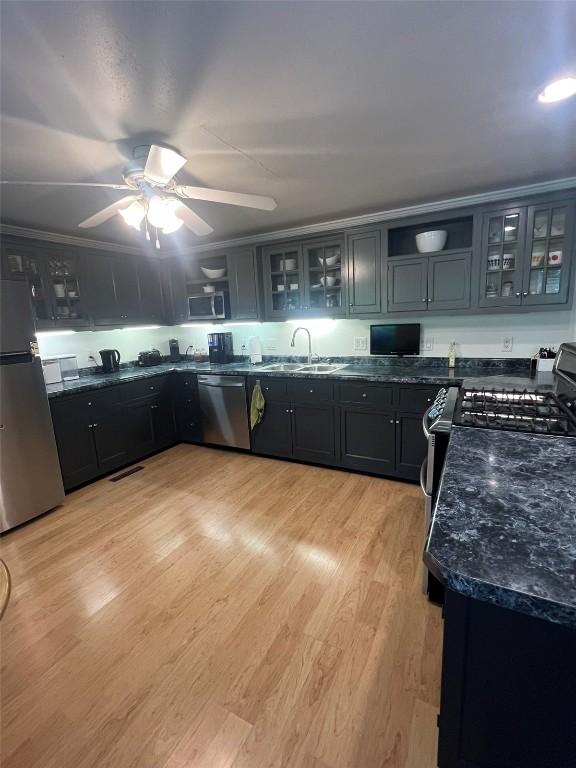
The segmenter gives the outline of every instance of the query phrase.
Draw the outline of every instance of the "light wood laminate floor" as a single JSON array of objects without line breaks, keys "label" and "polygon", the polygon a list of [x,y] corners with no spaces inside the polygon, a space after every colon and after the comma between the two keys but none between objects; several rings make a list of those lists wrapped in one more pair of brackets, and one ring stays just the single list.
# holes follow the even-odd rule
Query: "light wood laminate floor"
[{"label": "light wood laminate floor", "polygon": [[13,596],[0,626],[2,731],[0,764],[5,768],[425,768],[435,767],[441,645],[441,615],[420,593],[424,503],[417,486],[342,472],[181,444],[144,462],[145,469],[115,484],[104,479],[68,496],[63,507],[2,538],[0,550],[12,574]]}]

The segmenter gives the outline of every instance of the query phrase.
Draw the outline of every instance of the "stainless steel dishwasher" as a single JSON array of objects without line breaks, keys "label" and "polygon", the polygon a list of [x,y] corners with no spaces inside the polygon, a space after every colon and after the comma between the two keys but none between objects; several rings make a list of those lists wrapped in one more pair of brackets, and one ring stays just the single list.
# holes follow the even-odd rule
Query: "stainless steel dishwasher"
[{"label": "stainless steel dishwasher", "polygon": [[236,376],[198,375],[198,386],[205,443],[215,444],[246,449],[250,449],[250,441],[245,377]]}]

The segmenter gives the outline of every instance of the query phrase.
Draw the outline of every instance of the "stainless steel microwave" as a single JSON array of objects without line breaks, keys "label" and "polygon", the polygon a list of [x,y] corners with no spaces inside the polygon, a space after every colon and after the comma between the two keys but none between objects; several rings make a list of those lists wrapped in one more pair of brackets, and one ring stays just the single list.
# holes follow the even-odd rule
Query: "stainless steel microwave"
[{"label": "stainless steel microwave", "polygon": [[188,317],[190,320],[217,319],[225,319],[227,316],[227,296],[225,292],[221,291],[210,293],[201,293],[188,296]]}]

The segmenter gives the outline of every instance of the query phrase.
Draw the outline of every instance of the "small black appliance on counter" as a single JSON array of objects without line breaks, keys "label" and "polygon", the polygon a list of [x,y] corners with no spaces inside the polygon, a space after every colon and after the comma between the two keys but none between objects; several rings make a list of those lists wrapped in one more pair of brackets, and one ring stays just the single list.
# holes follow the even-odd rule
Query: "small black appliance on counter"
[{"label": "small black appliance on counter", "polygon": [[138,355],[138,359],[137,363],[139,366],[146,367],[158,365],[162,363],[162,357],[160,352],[156,349],[151,349],[153,350],[140,352]]},{"label": "small black appliance on counter", "polygon": [[102,363],[102,371],[105,373],[110,373],[119,370],[121,357],[119,351],[116,349],[104,349],[99,351]]},{"label": "small black appliance on counter", "polygon": [[179,343],[177,339],[169,339],[169,343],[170,361],[173,362],[179,362],[181,359],[179,348]]},{"label": "small black appliance on counter", "polygon": [[210,363],[224,364],[233,362],[233,341],[231,332],[216,333],[208,334],[208,341],[209,359]]}]

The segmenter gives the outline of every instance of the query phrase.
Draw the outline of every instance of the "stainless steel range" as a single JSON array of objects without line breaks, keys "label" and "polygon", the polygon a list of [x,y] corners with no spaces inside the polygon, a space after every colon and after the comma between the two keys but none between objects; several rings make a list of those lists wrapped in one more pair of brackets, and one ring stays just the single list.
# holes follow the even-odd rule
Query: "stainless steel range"
[{"label": "stainless steel range", "polygon": [[[440,390],[434,402],[423,417],[423,429],[428,441],[428,452],[421,471],[421,484],[425,499],[426,526],[428,531],[432,518],[433,510],[439,490],[443,465],[453,425],[470,427],[576,437],[576,344],[567,343],[561,345],[554,367],[554,383],[551,390],[510,390],[494,388],[486,389],[462,389],[455,387]],[[425,568],[423,583],[423,589],[435,602],[443,602],[443,588]]]}]

